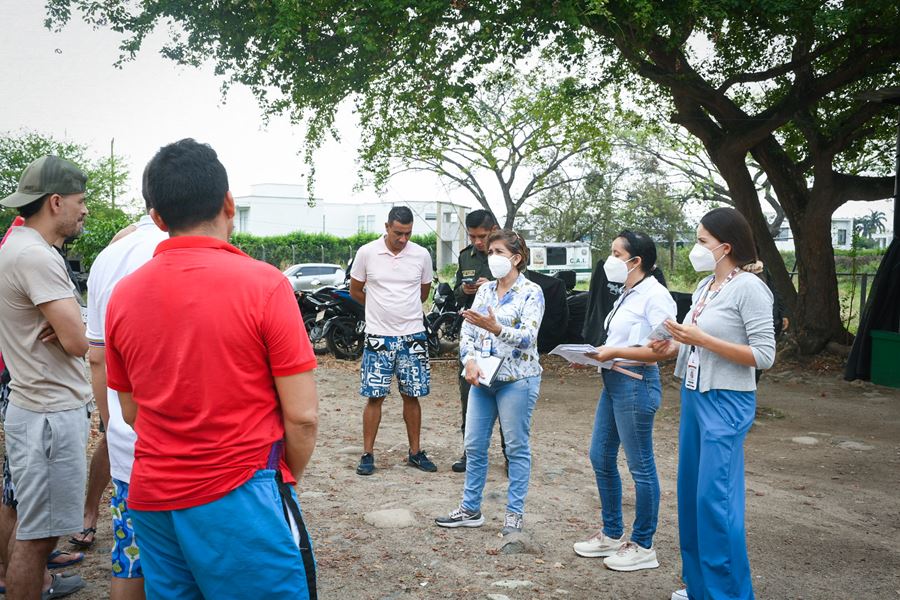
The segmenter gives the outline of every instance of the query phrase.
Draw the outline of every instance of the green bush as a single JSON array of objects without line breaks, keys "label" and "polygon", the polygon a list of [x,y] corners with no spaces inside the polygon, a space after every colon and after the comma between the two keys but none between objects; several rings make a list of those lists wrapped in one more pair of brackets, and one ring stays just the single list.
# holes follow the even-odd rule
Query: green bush
[{"label": "green bush", "polygon": [[[234,234],[231,239],[231,243],[252,257],[273,265],[282,270],[294,264],[313,262],[335,263],[346,267],[359,247],[381,236],[376,233],[361,233],[345,238],[340,238],[331,234],[296,232],[280,236],[260,237],[242,233]],[[426,248],[434,258],[436,247],[436,236],[432,234],[411,237],[412,241]]]}]

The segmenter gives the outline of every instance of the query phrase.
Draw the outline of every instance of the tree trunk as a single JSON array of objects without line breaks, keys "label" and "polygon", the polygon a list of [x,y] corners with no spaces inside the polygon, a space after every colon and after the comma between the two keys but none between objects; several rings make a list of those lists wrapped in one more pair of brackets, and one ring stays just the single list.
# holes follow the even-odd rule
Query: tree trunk
[{"label": "tree trunk", "polygon": [[793,320],[796,325],[795,331],[801,354],[813,354],[819,352],[833,339],[845,343],[849,341],[841,320],[833,246],[831,240],[831,210],[826,202],[811,198],[809,209],[804,216],[804,226],[796,229],[794,233],[794,242],[797,260],[799,288]]},{"label": "tree trunk", "polygon": [[712,148],[710,155],[727,183],[736,209],[748,220],[759,250],[760,258],[767,266],[778,291],[789,310],[793,310],[797,302],[797,292],[793,285],[789,273],[770,233],[769,226],[761,207],[757,191],[753,182],[744,156],[726,156]]}]

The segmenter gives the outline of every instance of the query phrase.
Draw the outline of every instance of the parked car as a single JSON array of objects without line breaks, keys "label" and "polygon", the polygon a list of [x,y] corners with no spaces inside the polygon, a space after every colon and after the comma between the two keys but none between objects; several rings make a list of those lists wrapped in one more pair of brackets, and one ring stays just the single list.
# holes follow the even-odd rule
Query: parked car
[{"label": "parked car", "polygon": [[324,286],[337,286],[343,284],[346,274],[340,265],[323,263],[304,263],[294,265],[283,271],[284,275],[288,277],[295,291],[312,291]]}]

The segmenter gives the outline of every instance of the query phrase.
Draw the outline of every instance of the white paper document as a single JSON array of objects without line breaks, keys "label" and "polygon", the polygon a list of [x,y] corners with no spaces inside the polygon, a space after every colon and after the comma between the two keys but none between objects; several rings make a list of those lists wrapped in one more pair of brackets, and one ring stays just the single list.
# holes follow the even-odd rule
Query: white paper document
[{"label": "white paper document", "polygon": [[606,362],[598,361],[585,355],[586,352],[595,352],[595,347],[589,344],[562,344],[554,348],[549,354],[557,355],[571,363],[595,366],[608,368],[612,365],[612,361]]},{"label": "white paper document", "polygon": [[[499,369],[505,359],[493,355],[488,357],[476,356],[475,360],[483,375],[479,379],[479,384],[489,386],[493,383]],[[462,369],[461,376],[465,377],[465,369]]]},{"label": "white paper document", "polygon": [[665,327],[665,321],[655,327],[650,334],[648,339],[651,341],[662,340],[670,340],[674,338]]}]

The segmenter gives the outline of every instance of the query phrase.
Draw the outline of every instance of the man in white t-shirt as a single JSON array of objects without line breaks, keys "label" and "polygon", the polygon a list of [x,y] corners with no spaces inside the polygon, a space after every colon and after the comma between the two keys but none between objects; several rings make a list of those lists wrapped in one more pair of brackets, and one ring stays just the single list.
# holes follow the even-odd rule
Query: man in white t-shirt
[{"label": "man in white t-shirt", "polygon": [[[144,215],[136,225],[132,232],[113,242],[100,253],[91,268],[88,283],[88,309],[87,332],[93,391],[106,428],[106,434],[114,492],[110,500],[114,545],[111,553],[112,567],[110,600],[144,599],[144,581],[140,561],[140,556],[127,506],[128,489],[134,457],[135,432],[123,419],[117,393],[106,386],[105,333],[105,320],[107,305],[114,288],[120,280],[151,260],[158,244],[170,236],[156,226],[149,215]],[[149,213],[150,203],[145,191],[145,201]]]},{"label": "man in white t-shirt", "polygon": [[410,241],[413,225],[413,215],[409,208],[400,206],[390,209],[384,236],[365,245],[358,250],[351,269],[350,295],[365,306],[366,338],[362,361],[360,394],[368,399],[363,415],[364,453],[357,468],[359,475],[371,475],[374,470],[374,444],[381,417],[382,402],[389,392],[393,376],[397,375],[409,443],[408,465],[433,473],[437,468],[420,448],[421,410],[418,398],[430,392],[430,369],[423,315],[422,303],[429,295],[433,274],[432,260],[428,250]]}]

